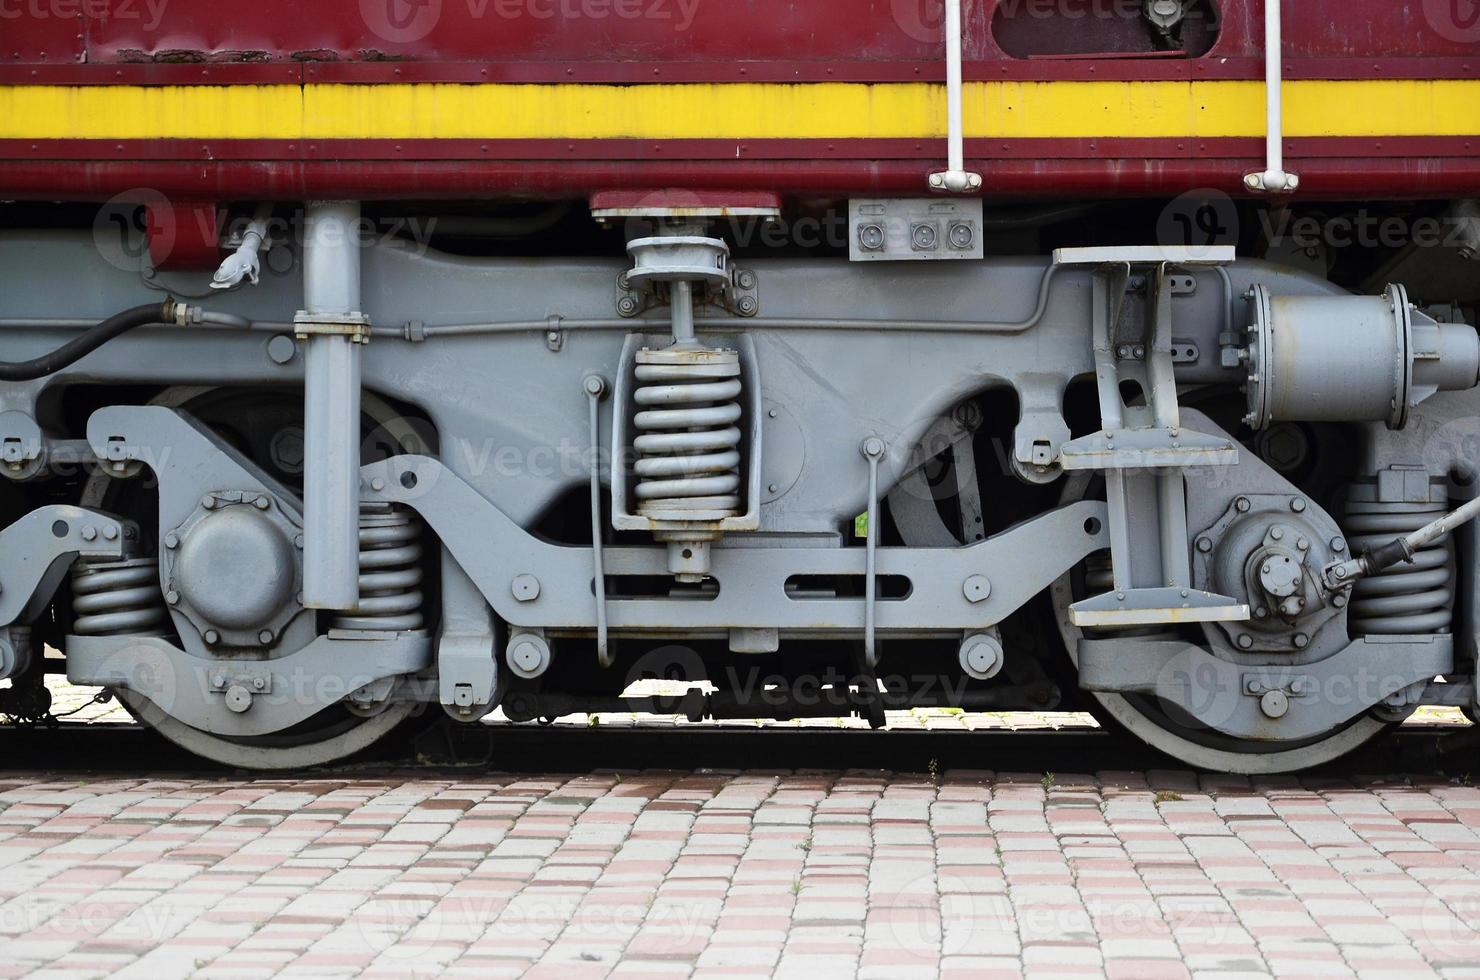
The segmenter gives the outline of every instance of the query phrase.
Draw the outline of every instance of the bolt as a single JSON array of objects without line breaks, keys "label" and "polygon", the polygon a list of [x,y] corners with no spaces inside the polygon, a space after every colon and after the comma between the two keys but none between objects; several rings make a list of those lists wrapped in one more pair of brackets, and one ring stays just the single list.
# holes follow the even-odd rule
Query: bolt
[{"label": "bolt", "polygon": [[779,490],[779,486],[774,483],[768,485],[768,492],[772,494],[776,494]]},{"label": "bolt", "polygon": [[219,673],[213,676],[213,685],[217,687],[224,686],[226,681],[225,675]]},{"label": "bolt", "polygon": [[377,477],[371,480],[371,489],[377,492],[382,492],[385,488],[385,483],[383,479]]},{"label": "bolt", "polygon": [[752,297],[747,296],[740,298],[737,305],[739,312],[743,315],[753,315],[757,310],[758,306],[756,300]]},{"label": "bolt", "polygon": [[96,539],[98,535],[97,529],[89,525],[83,527],[80,533],[83,540],[90,542]]},{"label": "bolt", "polygon": [[986,600],[991,595],[991,588],[989,580],[983,575],[971,575],[963,582],[963,593],[970,602],[977,603]]},{"label": "bolt", "polygon": [[1245,687],[1246,692],[1252,695],[1258,695],[1264,692],[1265,688],[1261,681],[1255,678],[1251,678],[1247,680]]},{"label": "bolt", "polygon": [[215,629],[210,629],[205,632],[203,639],[207,645],[215,645],[220,642],[220,635]]},{"label": "bolt", "polygon": [[1296,545],[1298,550],[1305,551],[1310,548],[1310,542],[1304,536],[1297,539]]},{"label": "bolt", "polygon": [[1339,553],[1345,551],[1345,542],[1340,538],[1332,538],[1329,543],[1332,550]]},{"label": "bolt", "polygon": [[172,531],[166,534],[164,538],[164,543],[167,549],[176,549],[179,545],[180,541],[176,532]]},{"label": "bolt", "polygon": [[1268,574],[1273,570],[1270,564],[1267,563],[1262,566],[1262,571],[1264,574]]},{"label": "bolt", "polygon": [[261,677],[257,677],[253,679],[253,687],[258,690],[263,690],[265,687],[265,680]]},{"label": "bolt", "polygon": [[606,392],[606,382],[604,378],[596,374],[592,374],[585,377],[583,381],[583,388],[589,396],[601,397]]},{"label": "bolt", "polygon": [[1268,617],[1268,608],[1261,606],[1256,608],[1255,613],[1256,618],[1262,619]]},{"label": "bolt", "polygon": [[1212,552],[1213,544],[1212,539],[1206,536],[1198,537],[1196,545],[1199,552],[1206,553]]},{"label": "bolt", "polygon": [[1305,511],[1307,505],[1305,499],[1297,497],[1290,500],[1290,507],[1293,512],[1300,513]]},{"label": "bolt", "polygon": [[1131,348],[1127,345],[1120,345],[1117,349],[1117,356],[1122,359],[1128,359],[1130,356]]},{"label": "bolt", "polygon": [[882,440],[876,436],[871,436],[866,439],[862,446],[862,451],[864,456],[870,459],[878,459],[884,454],[885,446]]},{"label": "bolt", "polygon": [[618,303],[618,309],[621,314],[625,316],[629,316],[635,313],[638,305],[636,300],[632,297],[626,296],[620,299]]},{"label": "bolt", "polygon": [[1136,359],[1140,359],[1144,358],[1146,351],[1145,347],[1141,345],[1134,346],[1133,354]]},{"label": "bolt", "polygon": [[756,278],[754,273],[749,271],[743,271],[739,274],[738,283],[742,289],[751,289],[755,287],[756,283]]},{"label": "bolt", "polygon": [[1307,634],[1303,633],[1296,633],[1291,640],[1296,649],[1303,649],[1307,647],[1309,643],[1309,638]]},{"label": "bolt", "polygon": [[1235,501],[1235,508],[1238,513],[1247,513],[1251,508],[1251,503],[1247,497],[1239,496]]},{"label": "bolt", "polygon": [[533,601],[539,597],[541,589],[540,581],[534,575],[526,574],[520,574],[514,579],[512,585],[512,592],[517,601],[524,602]]},{"label": "bolt", "polygon": [[1343,593],[1338,593],[1332,596],[1332,603],[1335,608],[1344,608],[1347,604],[1347,596]]},{"label": "bolt", "polygon": [[778,417],[778,411],[775,408],[769,409],[767,413],[768,417],[773,419]]},{"label": "bolt", "polygon": [[1248,649],[1252,647],[1254,642],[1252,637],[1247,634],[1240,634],[1237,640],[1237,645],[1242,649]]},{"label": "bolt", "polygon": [[1272,719],[1277,719],[1282,717],[1288,712],[1289,704],[1288,696],[1281,690],[1272,690],[1267,692],[1261,697],[1260,704],[1261,711],[1268,717]]},{"label": "bolt", "polygon": [[295,547],[301,550],[305,545],[305,540],[303,535],[300,534],[295,536],[294,541]]},{"label": "bolt", "polygon": [[204,495],[201,501],[201,506],[207,510],[214,510],[217,505],[217,502],[213,495]]},{"label": "bolt", "polygon": [[274,638],[273,630],[265,629],[259,632],[258,639],[262,645],[268,645],[272,643]]},{"label": "bolt", "polygon": [[270,499],[264,495],[262,496],[258,496],[254,501],[254,506],[260,510],[267,510],[270,506]]},{"label": "bolt", "polygon": [[181,596],[179,592],[171,589],[165,596],[167,604],[172,606],[180,604]]},{"label": "bolt", "polygon": [[119,536],[119,530],[117,526],[112,525],[104,526],[103,536],[106,540],[111,541],[117,540]]},{"label": "bolt", "polygon": [[1277,526],[1272,529],[1270,533],[1272,539],[1276,541],[1282,540],[1284,536],[1284,532],[1283,528]]}]

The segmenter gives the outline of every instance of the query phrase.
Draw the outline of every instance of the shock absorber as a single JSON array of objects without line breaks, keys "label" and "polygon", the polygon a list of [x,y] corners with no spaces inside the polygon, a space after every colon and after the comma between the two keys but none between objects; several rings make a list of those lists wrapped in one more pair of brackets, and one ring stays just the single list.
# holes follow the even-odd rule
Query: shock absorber
[{"label": "shock absorber", "polygon": [[[1455,551],[1451,534],[1444,534],[1413,553],[1411,562],[1399,562],[1354,582],[1351,598],[1349,628],[1352,635],[1408,635],[1449,631],[1452,621],[1455,590]],[[1362,480],[1350,486],[1342,524],[1351,554],[1356,555],[1384,546],[1446,515],[1447,495],[1443,481],[1431,479],[1426,474],[1396,469],[1387,472],[1405,479]],[[1414,484],[1416,475],[1426,484],[1426,493],[1403,491]]]},{"label": "shock absorber", "polygon": [[338,629],[398,632],[420,630],[424,625],[422,584],[424,577],[421,521],[408,509],[397,505],[362,502],[359,519],[359,602],[354,609],[335,617],[333,625]]},{"label": "shock absorber", "polygon": [[161,589],[157,558],[135,558],[118,561],[95,561],[80,559],[74,565],[71,577],[74,618],[73,633],[80,636],[161,635],[167,632],[168,610]]},{"label": "shock absorber", "polygon": [[668,543],[669,569],[680,582],[698,582],[709,576],[709,547],[722,534],[716,524],[742,513],[742,370],[738,351],[710,347],[697,340],[694,323],[695,285],[717,287],[729,281],[728,247],[722,240],[703,236],[696,227],[682,223],[660,229],[660,234],[628,243],[636,267],[626,276],[633,287],[668,286],[673,344],[661,349],[644,348],[635,353],[633,438],[636,512],[651,523],[656,539]]}]

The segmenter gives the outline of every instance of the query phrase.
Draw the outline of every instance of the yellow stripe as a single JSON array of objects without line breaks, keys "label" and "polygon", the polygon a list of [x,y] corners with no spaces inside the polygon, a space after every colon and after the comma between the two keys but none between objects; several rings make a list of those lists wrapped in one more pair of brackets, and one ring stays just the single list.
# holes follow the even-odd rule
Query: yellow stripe
[{"label": "yellow stripe", "polygon": [[[0,86],[0,138],[22,139],[641,138],[932,138],[945,136],[944,87],[923,83],[599,85],[434,84],[331,84],[243,86]],[[1155,82],[979,82],[965,86],[966,135],[985,138],[1263,136],[1263,84],[1249,81]],[[1286,85],[1286,134],[1290,137],[1444,135],[1480,135],[1480,81],[1475,80],[1295,81]]]}]

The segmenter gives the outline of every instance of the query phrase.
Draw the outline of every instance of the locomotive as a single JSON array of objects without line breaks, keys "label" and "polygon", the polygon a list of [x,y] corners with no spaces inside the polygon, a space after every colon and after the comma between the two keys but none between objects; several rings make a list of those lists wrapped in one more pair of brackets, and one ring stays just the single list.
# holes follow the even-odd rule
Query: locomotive
[{"label": "locomotive", "polygon": [[[1299,770],[1346,754],[1428,704],[1474,711],[1480,539],[1480,10],[1467,0],[817,0],[367,0],[342,4],[0,0],[0,679],[0,712],[44,716],[48,672],[112,691],[141,722],[196,754],[244,768],[294,768],[342,760],[434,711],[473,724],[499,709],[516,722],[642,705],[697,719],[859,715],[881,725],[886,708],[943,705],[977,711],[1083,707],[1190,766],[1248,774]],[[634,683],[657,677],[687,692],[643,702]]]}]

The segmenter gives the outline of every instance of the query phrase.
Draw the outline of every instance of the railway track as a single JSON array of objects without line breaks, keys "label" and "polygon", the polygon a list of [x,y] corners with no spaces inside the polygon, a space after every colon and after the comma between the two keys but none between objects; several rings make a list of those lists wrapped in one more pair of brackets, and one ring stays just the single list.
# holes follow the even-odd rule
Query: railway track
[{"label": "railway track", "polygon": [[[1023,772],[1074,772],[1179,768],[1184,766],[1122,734],[1101,730],[874,731],[709,726],[679,730],[667,725],[640,725],[627,728],[495,724],[466,728],[437,719],[410,738],[370,750],[342,764],[313,771],[342,773],[402,769],[572,773],[611,769],[751,770],[756,769],[862,769],[920,772],[971,769]],[[14,767],[70,772],[232,772],[232,768],[192,756],[147,728],[133,724],[61,723],[50,726],[0,726],[0,755]],[[1317,774],[1342,775],[1406,772],[1468,777],[1480,731],[1462,726],[1424,725],[1405,728],[1351,756],[1319,768]],[[790,766],[766,765],[778,761],[793,762]]]}]

